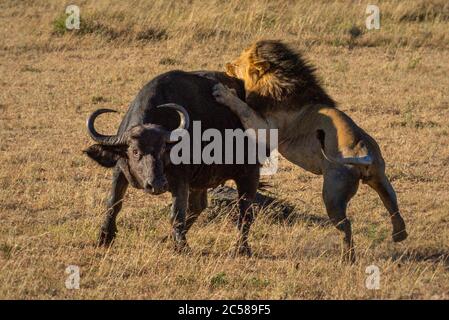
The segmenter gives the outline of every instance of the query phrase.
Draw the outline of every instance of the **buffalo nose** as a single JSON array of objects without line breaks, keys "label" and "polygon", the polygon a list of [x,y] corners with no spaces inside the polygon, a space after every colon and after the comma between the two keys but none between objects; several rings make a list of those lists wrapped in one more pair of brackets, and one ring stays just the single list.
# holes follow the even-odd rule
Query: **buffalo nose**
[{"label": "buffalo nose", "polygon": [[168,188],[168,184],[166,180],[164,179],[165,180],[153,181],[153,183],[152,183],[148,181],[147,182],[145,186],[145,189],[151,193],[157,195],[166,192]]}]

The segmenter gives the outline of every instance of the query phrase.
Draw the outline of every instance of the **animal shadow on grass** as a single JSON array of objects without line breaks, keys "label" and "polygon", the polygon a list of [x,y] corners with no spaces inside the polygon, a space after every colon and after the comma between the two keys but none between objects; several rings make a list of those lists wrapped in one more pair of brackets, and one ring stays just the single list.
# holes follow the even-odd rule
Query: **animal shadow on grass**
[{"label": "animal shadow on grass", "polygon": [[[255,198],[256,214],[259,217],[264,216],[274,223],[280,223],[289,225],[293,225],[298,222],[305,222],[308,227],[325,227],[331,225],[329,218],[310,213],[300,212],[291,204],[284,200],[275,198],[275,197],[264,192],[258,191]],[[219,217],[225,213],[230,214],[230,218],[234,221],[237,221],[238,217],[238,213],[237,204],[238,194],[236,189],[226,186],[220,186],[210,191],[210,207],[208,208],[207,223]]]},{"label": "animal shadow on grass", "polygon": [[421,250],[417,249],[413,249],[403,253],[395,253],[392,257],[394,261],[405,263],[406,262],[430,262],[436,264],[442,263],[445,269],[449,271],[449,251],[435,251],[424,249]]},{"label": "animal shadow on grass", "polygon": [[[256,210],[255,208],[256,219],[263,218],[270,222],[290,226],[301,222],[306,224],[306,226],[311,228],[331,226],[331,223],[327,217],[320,216],[312,213],[300,212],[290,203],[267,193],[263,186],[256,194],[255,202]],[[205,223],[228,216],[233,222],[237,223],[239,213],[237,203],[238,197],[238,193],[236,189],[226,186],[220,186],[209,192],[210,200],[210,205],[207,211],[206,216]],[[286,254],[274,255],[268,252],[253,252],[253,257],[266,260],[272,260],[287,259]],[[202,255],[213,255],[211,252],[203,251]]]}]

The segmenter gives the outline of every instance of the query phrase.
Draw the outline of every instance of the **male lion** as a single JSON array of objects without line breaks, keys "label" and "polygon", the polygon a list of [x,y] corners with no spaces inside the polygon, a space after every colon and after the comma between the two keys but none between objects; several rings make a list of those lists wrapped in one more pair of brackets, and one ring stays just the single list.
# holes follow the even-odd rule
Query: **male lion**
[{"label": "male lion", "polygon": [[343,242],[343,258],[355,262],[355,255],[350,222],[346,216],[347,204],[357,191],[360,179],[374,189],[379,195],[390,215],[393,228],[392,240],[398,242],[408,238],[404,221],[400,214],[394,189],[385,174],[385,164],[378,145],[375,140],[359,127],[345,114],[336,108],[336,104],[328,95],[318,82],[314,74],[314,69],[303,60],[300,55],[279,41],[259,41],[248,48],[233,62],[226,65],[227,73],[244,81],[246,93],[246,103],[241,100],[229,89],[221,84],[215,85],[213,93],[217,101],[227,106],[238,115],[245,128],[262,129],[278,129],[279,141],[278,150],[285,158],[306,170],[324,176],[324,184],[322,193],[328,216],[338,230],[344,233]]}]

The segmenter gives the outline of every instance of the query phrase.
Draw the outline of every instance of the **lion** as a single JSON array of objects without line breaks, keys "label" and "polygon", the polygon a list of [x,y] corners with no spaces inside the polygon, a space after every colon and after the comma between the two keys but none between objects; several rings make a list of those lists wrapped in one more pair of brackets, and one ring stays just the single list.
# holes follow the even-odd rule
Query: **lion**
[{"label": "lion", "polygon": [[332,222],[343,235],[342,255],[345,261],[355,262],[355,252],[350,220],[346,216],[348,202],[357,192],[360,180],[376,191],[389,213],[393,229],[392,237],[394,242],[404,241],[408,236],[405,223],[400,213],[395,192],[385,173],[385,163],[378,145],[375,140],[362,129],[347,115],[338,109],[335,102],[325,91],[315,76],[315,69],[301,57],[301,55],[280,41],[262,40],[252,45],[231,63],[226,64],[226,74],[243,80],[246,92],[246,103],[239,99],[234,92],[221,84],[217,84],[212,91],[216,100],[230,108],[239,118],[246,129],[278,129],[279,142],[278,150],[287,160],[312,173],[324,176],[322,195],[328,216]]}]

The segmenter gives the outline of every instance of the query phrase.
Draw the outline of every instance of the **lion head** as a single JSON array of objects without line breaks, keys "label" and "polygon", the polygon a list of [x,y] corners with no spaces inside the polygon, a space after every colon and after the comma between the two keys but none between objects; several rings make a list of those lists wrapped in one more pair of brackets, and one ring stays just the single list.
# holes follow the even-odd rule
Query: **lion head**
[{"label": "lion head", "polygon": [[323,103],[330,104],[334,103],[321,87],[314,73],[315,69],[311,66],[302,58],[300,54],[282,42],[273,40],[263,40],[255,43],[243,51],[239,57],[232,62],[226,64],[226,73],[230,76],[236,77],[244,81],[247,95],[256,94],[263,97],[281,101],[290,98],[294,95],[299,96],[299,99],[306,101],[308,99],[312,102],[321,102],[316,100],[322,100]]}]

